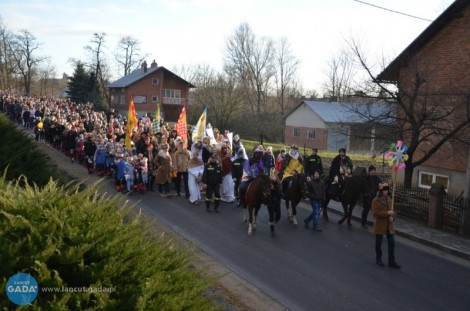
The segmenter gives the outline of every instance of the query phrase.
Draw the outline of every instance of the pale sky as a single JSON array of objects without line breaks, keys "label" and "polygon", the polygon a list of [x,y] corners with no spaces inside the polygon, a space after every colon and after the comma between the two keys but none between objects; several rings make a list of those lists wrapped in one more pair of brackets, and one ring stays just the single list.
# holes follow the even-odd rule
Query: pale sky
[{"label": "pale sky", "polygon": [[[322,83],[325,79],[326,63],[344,44],[344,38],[359,38],[370,56],[386,55],[394,58],[415,39],[430,23],[372,7],[353,0],[158,0],[79,0],[0,0],[0,15],[9,30],[15,32],[21,29],[28,29],[42,44],[39,54],[49,56],[59,76],[64,72],[71,76],[74,70],[68,62],[69,57],[85,61],[86,55],[84,48],[89,42],[95,32],[107,34],[107,45],[110,57],[114,53],[118,39],[126,34],[140,40],[142,53],[149,53],[148,64],[155,58],[159,65],[171,70],[174,66],[206,64],[221,72],[226,41],[240,24],[245,22],[249,24],[257,37],[266,36],[276,39],[286,37],[291,45],[293,54],[301,61],[298,72],[301,83],[306,90],[314,89],[320,92]],[[363,0],[369,3],[433,21],[453,0]]]}]

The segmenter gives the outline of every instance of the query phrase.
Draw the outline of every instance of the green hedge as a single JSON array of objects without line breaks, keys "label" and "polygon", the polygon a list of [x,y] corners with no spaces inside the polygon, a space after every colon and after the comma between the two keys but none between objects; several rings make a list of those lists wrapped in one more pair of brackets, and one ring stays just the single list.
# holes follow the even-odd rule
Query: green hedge
[{"label": "green hedge", "polygon": [[43,154],[29,136],[15,127],[5,116],[0,114],[0,174],[0,223],[0,309],[9,310],[18,307],[6,298],[6,283],[11,276],[19,272],[30,273],[37,281],[40,288],[48,287],[61,289],[74,287],[113,288],[115,292],[74,292],[47,292],[40,290],[32,305],[18,308],[40,310],[214,310],[221,309],[205,294],[214,281],[204,276],[201,271],[191,268],[188,254],[172,244],[171,240],[165,237],[155,238],[155,233],[150,231],[150,224],[137,217],[130,216],[131,208],[123,206],[122,198],[112,198],[99,195],[95,186],[82,191],[80,185],[70,185],[58,169],[47,165],[47,156]]},{"label": "green hedge", "polygon": [[28,181],[42,187],[47,184],[51,177],[54,179],[64,181],[64,178],[60,175],[56,169],[46,164],[47,162],[47,156],[41,152],[32,139],[25,133],[17,129],[4,114],[0,114],[0,172],[3,174],[6,170],[6,176],[7,180],[13,180],[22,175],[26,176]]},{"label": "green hedge", "polygon": [[123,205],[119,198],[110,198],[99,195],[94,186],[80,192],[78,186],[65,188],[52,181],[43,188],[29,186],[26,181],[8,182],[3,177],[0,181],[0,290],[3,294],[0,300],[0,309],[10,309],[16,306],[8,301],[4,295],[8,278],[19,272],[29,273],[36,279],[40,287],[114,287],[116,291],[112,293],[47,293],[40,290],[38,296],[32,304],[32,308],[38,310],[213,310],[219,308],[204,294],[212,282],[203,276],[200,271],[191,269],[187,254],[172,245],[170,241],[163,237],[156,239],[139,217],[130,217],[130,207],[115,208]]}]

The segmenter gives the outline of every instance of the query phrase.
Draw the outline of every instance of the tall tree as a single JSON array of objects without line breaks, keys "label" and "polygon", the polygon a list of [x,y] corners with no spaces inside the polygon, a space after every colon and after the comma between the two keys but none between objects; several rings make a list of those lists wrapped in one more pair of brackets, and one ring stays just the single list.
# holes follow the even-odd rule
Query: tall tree
[{"label": "tall tree", "polygon": [[226,73],[237,78],[244,92],[246,101],[249,105],[251,111],[261,117],[261,113],[266,106],[270,88],[270,84],[275,73],[273,62],[273,41],[268,38],[257,38],[250,27],[247,23],[243,23],[236,29],[234,34],[226,41],[225,63],[224,65]]},{"label": "tall tree", "polygon": [[281,114],[282,116],[286,112],[290,95],[294,94],[295,92],[297,81],[297,69],[300,61],[294,56],[287,38],[283,37],[276,42],[274,57],[274,62],[276,73],[275,75],[276,95]]},{"label": "tall tree", "polygon": [[38,78],[39,96],[56,96],[58,92],[55,92],[57,84],[57,80],[55,79],[56,73],[55,67],[51,63],[49,59],[39,68],[38,73]]},{"label": "tall tree", "polygon": [[10,41],[9,48],[12,54],[11,54],[15,62],[16,68],[21,76],[23,81],[24,91],[26,94],[30,94],[32,81],[36,73],[37,66],[42,62],[48,58],[46,57],[36,56],[35,52],[41,47],[35,36],[27,30],[23,29],[19,33],[14,35],[12,40]]},{"label": "tall tree", "polygon": [[354,55],[348,48],[342,48],[337,54],[332,56],[328,61],[325,73],[327,79],[323,84],[323,88],[324,96],[340,101],[344,99],[347,96],[353,94],[354,82],[353,80],[357,71],[354,60]]},{"label": "tall tree", "polygon": [[93,102],[95,96],[97,92],[96,87],[97,87],[94,72],[90,72],[86,70],[84,64],[78,61],[75,68],[74,73],[71,77],[68,78],[68,93],[70,97],[73,102],[80,103]]},{"label": "tall tree", "polygon": [[209,107],[208,112],[211,123],[220,128],[229,128],[231,119],[242,109],[243,96],[235,78],[222,73],[216,73],[213,68],[207,65],[197,65],[195,66],[185,66],[180,68],[182,71],[181,76],[177,69],[178,74],[189,82],[198,86],[191,93],[193,105],[196,109],[191,109],[189,119],[194,123],[197,121],[203,108],[207,105]]},{"label": "tall tree", "polygon": [[118,71],[119,75],[124,76],[128,75],[132,70],[137,68],[143,61],[147,55],[140,55],[140,44],[141,44],[139,40],[130,36],[124,36],[118,41],[115,57],[115,59],[118,65]]},{"label": "tall tree", "polygon": [[12,87],[11,82],[13,77],[14,71],[14,61],[12,57],[12,54],[9,47],[11,43],[12,37],[11,33],[3,22],[3,20],[0,15],[0,89],[11,90]]},{"label": "tall tree", "polygon": [[[108,108],[111,102],[111,97],[106,87],[106,86],[109,81],[110,72],[105,57],[105,43],[106,33],[94,33],[93,37],[90,41],[91,45],[86,46],[84,49],[90,53],[90,57],[89,67],[93,72],[93,76],[95,79],[93,89],[94,94],[93,95],[93,101],[97,106],[101,108]],[[104,99],[105,103],[102,103]]]}]

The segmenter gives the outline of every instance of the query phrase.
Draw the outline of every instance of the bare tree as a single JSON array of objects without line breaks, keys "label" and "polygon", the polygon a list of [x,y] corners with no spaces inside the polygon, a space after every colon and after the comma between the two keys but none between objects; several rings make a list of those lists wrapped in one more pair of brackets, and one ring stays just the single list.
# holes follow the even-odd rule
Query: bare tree
[{"label": "bare tree", "polygon": [[17,34],[15,34],[9,44],[9,49],[15,62],[16,68],[21,76],[23,81],[24,92],[29,95],[31,91],[31,85],[34,77],[37,72],[37,66],[48,58],[34,55],[40,47],[40,45],[35,36],[27,30],[23,29]]},{"label": "bare tree", "polygon": [[368,98],[374,101],[381,101],[397,107],[396,112],[388,111],[380,115],[370,116],[372,118],[392,118],[397,127],[398,138],[403,139],[408,147],[405,174],[405,187],[411,187],[413,172],[416,167],[424,163],[443,148],[448,148],[455,151],[464,146],[468,146],[470,142],[467,133],[470,127],[470,93],[453,90],[451,80],[444,91],[437,91],[431,86],[433,77],[437,76],[433,64],[420,63],[416,61],[408,63],[408,68],[412,69],[408,75],[400,77],[394,86],[384,81],[378,79],[360,46],[354,40],[350,40],[349,44],[357,59],[367,74],[371,83],[366,91],[361,93],[364,98]]},{"label": "bare tree", "polygon": [[12,34],[8,30],[0,15],[0,89],[11,90],[12,85],[11,84],[12,77],[14,73],[14,61],[9,47],[12,39]]},{"label": "bare tree", "polygon": [[90,41],[91,45],[85,47],[85,50],[90,53],[90,63],[88,64],[91,70],[94,72],[95,82],[93,89],[96,90],[94,98],[94,103],[99,105],[101,102],[101,96],[103,96],[108,108],[111,102],[111,98],[106,86],[109,80],[110,75],[110,71],[108,66],[106,62],[104,48],[105,50],[105,41],[106,33],[94,33],[93,37]]},{"label": "bare tree", "polygon": [[51,64],[50,60],[48,60],[39,68],[38,72],[38,76],[39,80],[38,79],[39,95],[42,96],[56,96],[58,92],[55,92],[58,83],[55,78],[56,72],[54,65]]},{"label": "bare tree", "polygon": [[356,73],[356,69],[354,65],[354,55],[349,50],[342,48],[337,54],[332,56],[327,63],[328,68],[325,73],[327,80],[323,84],[324,96],[340,101],[352,93],[353,85],[353,79]]},{"label": "bare tree", "polygon": [[284,115],[289,99],[293,93],[295,93],[297,78],[297,69],[300,61],[294,57],[291,50],[290,45],[286,37],[284,37],[277,41],[276,48],[274,54],[274,61],[276,73],[275,77],[276,95],[281,113],[281,115]]},{"label": "bare tree", "polygon": [[225,62],[225,70],[228,75],[236,77],[245,95],[245,101],[248,103],[252,113],[256,113],[261,117],[262,109],[266,106],[270,88],[270,84],[275,73],[273,62],[273,43],[271,39],[267,38],[256,38],[251,28],[247,23],[242,23],[235,31],[234,35],[229,38],[226,43]]},{"label": "bare tree", "polygon": [[139,40],[130,36],[125,36],[120,39],[117,46],[117,51],[115,55],[115,59],[118,64],[118,71],[119,75],[125,76],[138,67],[148,55],[147,54],[142,56],[140,53],[140,44],[141,44]]},{"label": "bare tree", "polygon": [[193,106],[195,109],[190,110],[189,120],[195,123],[199,117],[201,112],[205,106],[208,106],[208,112],[211,123],[220,128],[228,128],[230,121],[242,108],[243,97],[235,76],[231,77],[225,74],[217,73],[209,65],[197,65],[195,66],[183,67],[184,71],[188,76],[183,78],[198,87],[190,93],[193,99]]}]

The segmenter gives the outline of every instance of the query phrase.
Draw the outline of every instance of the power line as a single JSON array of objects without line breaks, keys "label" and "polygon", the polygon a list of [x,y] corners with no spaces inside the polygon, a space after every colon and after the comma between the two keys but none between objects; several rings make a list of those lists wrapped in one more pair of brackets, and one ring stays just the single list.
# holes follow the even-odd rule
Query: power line
[{"label": "power line", "polygon": [[421,20],[430,22],[434,22],[434,20],[432,20],[416,16],[401,12],[390,9],[376,5],[362,1],[358,0],[353,0],[356,2],[358,2],[367,5],[383,10],[388,11],[393,13],[402,15],[413,18]]}]

